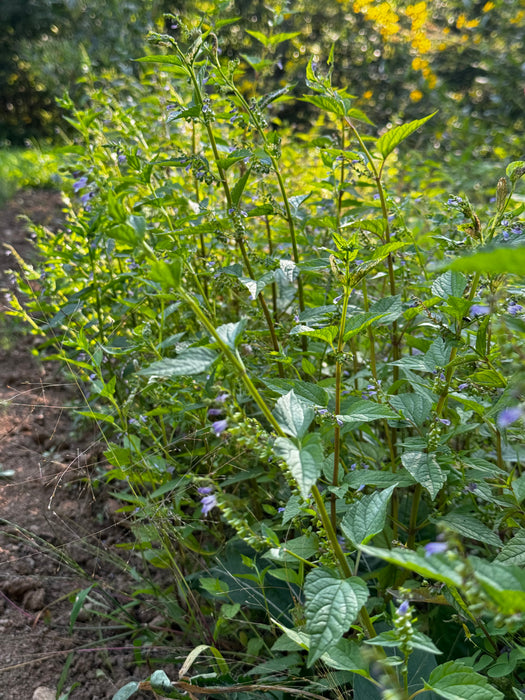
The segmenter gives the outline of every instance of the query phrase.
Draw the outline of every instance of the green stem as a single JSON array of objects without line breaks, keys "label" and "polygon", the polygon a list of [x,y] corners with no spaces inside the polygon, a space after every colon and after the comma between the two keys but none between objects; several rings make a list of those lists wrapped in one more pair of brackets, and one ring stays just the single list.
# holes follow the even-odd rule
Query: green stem
[{"label": "green stem", "polygon": [[[279,437],[286,437],[285,433],[248,375],[241,359],[222,339],[192,296],[180,288],[179,293],[190,306],[200,321],[238,372],[247,390],[261,411],[265,418]],[[317,486],[312,486],[312,492],[323,528],[342,573],[348,578],[352,576],[352,572],[342,548],[337,539],[336,531],[326,510],[324,502]],[[377,636],[365,606],[359,612],[359,617],[368,637]]]}]

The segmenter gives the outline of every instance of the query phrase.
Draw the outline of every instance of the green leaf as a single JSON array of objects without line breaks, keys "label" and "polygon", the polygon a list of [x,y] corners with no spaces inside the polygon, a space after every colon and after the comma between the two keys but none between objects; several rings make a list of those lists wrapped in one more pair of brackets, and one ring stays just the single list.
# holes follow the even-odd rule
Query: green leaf
[{"label": "green leaf", "polygon": [[[386,229],[386,220],[382,218],[380,219],[365,219],[346,221],[344,218],[340,228],[345,228],[356,229],[369,232],[380,237],[383,236]],[[387,256],[389,251],[388,250],[386,254]],[[383,249],[383,246],[379,247]]]},{"label": "green leaf", "polygon": [[441,515],[431,518],[431,521],[437,524],[443,525],[449,528],[453,531],[466,537],[478,541],[486,543],[499,548],[502,544],[498,536],[490,529],[475,517],[472,514],[451,512],[445,515]]},{"label": "green leaf", "polygon": [[[359,646],[354,642],[345,638],[341,638],[337,644],[332,646],[327,652],[320,657],[324,663],[333,668],[340,670],[352,671],[369,678],[369,674],[366,668],[366,664],[361,657]],[[286,639],[290,640],[296,645],[303,649],[308,650],[311,643],[311,636],[305,632],[294,629],[289,629],[276,620],[272,619],[272,623],[282,630],[286,636],[280,637],[273,646],[271,650],[290,650],[289,643],[286,643]]]},{"label": "green leaf", "polygon": [[[252,156],[252,152],[246,149],[242,148],[241,149],[237,149],[228,154],[227,157],[218,159],[217,165],[225,171],[234,164],[240,161]],[[237,205],[238,201],[234,202],[234,204]]]},{"label": "green leaf", "polygon": [[291,440],[287,438],[277,438],[274,445],[274,450],[277,456],[285,461],[298,485],[301,494],[304,499],[308,499],[312,487],[320,476],[323,459],[324,459],[320,436],[315,433],[305,446],[299,447]]},{"label": "green leaf", "polygon": [[306,95],[299,99],[312,104],[323,110],[334,114],[341,117],[346,115],[346,107],[342,100],[332,96],[326,95]]},{"label": "green leaf", "polygon": [[318,329],[304,330],[299,333],[302,335],[306,335],[315,339],[321,340],[333,347],[333,342],[338,333],[338,326],[329,326],[322,328]]},{"label": "green leaf", "polygon": [[448,270],[435,280],[431,288],[432,294],[446,300],[449,296],[456,297],[462,297],[467,284],[467,278],[462,274],[453,270]]},{"label": "green leaf", "polygon": [[410,393],[391,395],[388,400],[391,406],[402,413],[404,418],[413,424],[419,427],[429,418],[432,406],[432,401],[427,397],[420,394]]},{"label": "green leaf", "polygon": [[282,395],[293,389],[296,395],[308,402],[315,405],[326,407],[328,402],[328,394],[323,388],[315,384],[301,380],[287,380],[275,378],[270,380],[265,381],[266,386],[271,390]]},{"label": "green leaf", "polygon": [[525,613],[525,572],[522,568],[512,565],[504,565],[498,561],[491,563],[476,557],[470,557],[470,561],[473,563],[475,576],[481,585],[485,593],[490,596],[501,614],[507,616]]},{"label": "green leaf", "polygon": [[357,488],[362,485],[373,485],[382,488],[387,488],[394,485],[401,487],[405,487],[413,485],[415,481],[413,477],[403,469],[395,473],[371,470],[360,469],[351,472],[344,477],[343,483],[347,484],[352,488]]},{"label": "green leaf", "polygon": [[356,618],[368,598],[368,589],[366,583],[358,577],[343,579],[338,578],[335,573],[329,570],[317,568],[307,574],[304,589],[306,602],[305,606],[306,622],[306,629],[310,636],[310,645],[308,659],[308,666],[312,666],[324,653],[329,651],[342,637]]},{"label": "green leaf", "polygon": [[420,127],[424,124],[436,114],[436,111],[426,117],[392,128],[378,139],[376,143],[376,147],[385,160],[390,155],[397,146]]},{"label": "green leaf", "polygon": [[455,588],[462,585],[462,577],[449,562],[445,554],[436,554],[428,557],[417,552],[402,548],[397,548],[389,550],[372,547],[367,545],[363,545],[359,547],[365,554],[382,559],[382,560],[409,570],[420,575],[425,578],[431,578],[435,580],[440,581],[451,587]]},{"label": "green leaf", "polygon": [[387,507],[396,484],[395,484],[384,490],[370,495],[363,496],[359,501],[351,503],[346,514],[343,519],[341,526],[344,535],[356,546],[367,543],[375,535],[381,532],[385,526]]},{"label": "green leaf", "polygon": [[72,633],[75,623],[87,597],[93,588],[94,584],[77,593],[71,612],[70,617],[69,628],[69,632]]},{"label": "green leaf", "polygon": [[113,695],[112,700],[128,700],[132,695],[136,693],[139,689],[140,684],[137,682],[130,682],[118,690],[116,694]]},{"label": "green leaf", "polygon": [[298,398],[293,390],[278,399],[273,413],[281,428],[288,435],[301,439],[306,433],[314,417],[314,411],[311,406]]},{"label": "green leaf", "polygon": [[235,184],[231,191],[231,198],[233,206],[235,207],[239,206],[240,201],[251,172],[251,166],[239,179]]},{"label": "green leaf", "polygon": [[390,323],[398,319],[403,313],[403,308],[401,298],[398,294],[397,296],[384,297],[375,303],[370,307],[370,312],[377,315],[382,315],[381,324]]},{"label": "green leaf", "polygon": [[472,668],[457,661],[450,661],[435,668],[430,675],[428,683],[425,682],[425,689],[432,690],[440,696],[449,700],[503,700],[504,694],[489,684],[486,678],[475,672]]},{"label": "green leaf", "polygon": [[203,589],[209,593],[214,596],[223,596],[228,594],[229,590],[228,584],[221,580],[217,578],[200,578],[199,582]]},{"label": "green leaf", "polygon": [[272,283],[274,280],[274,273],[275,272],[271,271],[266,273],[260,278],[258,280],[254,280],[250,278],[242,276],[238,278],[241,283],[247,288],[250,293],[251,300],[255,300],[260,293],[265,287],[268,284]]},{"label": "green leaf", "polygon": [[236,346],[245,327],[248,322],[244,319],[235,323],[230,323],[222,325],[216,328],[217,333],[221,339],[229,348],[234,349]]},{"label": "green leaf", "polygon": [[446,267],[452,270],[459,270],[465,272],[478,272],[486,274],[514,274],[521,277],[525,276],[525,246],[520,247],[498,247],[483,251],[478,252],[473,255],[461,257],[457,258]]},{"label": "green leaf", "polygon": [[525,499],[525,474],[523,474],[516,479],[514,479],[511,483],[512,490],[519,504]]},{"label": "green leaf", "polygon": [[161,284],[164,290],[177,289],[180,285],[182,265],[181,259],[177,258],[169,263],[162,260],[154,260],[150,261],[150,279]]},{"label": "green leaf", "polygon": [[398,417],[396,413],[385,404],[380,404],[370,400],[354,398],[352,397],[344,402],[342,409],[346,412],[338,417],[344,422],[369,422],[381,419],[394,419]]},{"label": "green leaf", "polygon": [[216,360],[218,356],[216,352],[206,347],[195,347],[182,352],[175,358],[169,358],[152,363],[149,367],[143,369],[138,372],[139,375],[158,378],[169,378],[183,376],[190,376],[207,371]]},{"label": "green leaf", "polygon": [[506,174],[512,182],[515,182],[522,177],[525,172],[525,160],[511,162],[506,169]]},{"label": "green leaf", "polygon": [[383,318],[387,314],[376,314],[370,311],[368,312],[358,313],[349,318],[346,322],[344,340],[346,341],[358,334],[364,330],[373,323]]},{"label": "green leaf", "polygon": [[[372,639],[364,640],[366,644],[378,646],[391,647],[399,647],[400,643],[399,634],[396,630],[390,630],[379,634]],[[440,654],[442,653],[434,644],[431,639],[421,632],[413,632],[410,638],[411,646],[431,654]]]},{"label": "green leaf", "polygon": [[162,670],[157,670],[151,675],[150,680],[152,691],[163,698],[173,698],[178,700],[187,694],[174,689],[166,673]]},{"label": "green leaf", "polygon": [[414,478],[419,483],[428,491],[433,500],[445,483],[446,479],[440,467],[433,454],[429,454],[420,452],[409,452],[402,455],[401,460],[405,468]]}]

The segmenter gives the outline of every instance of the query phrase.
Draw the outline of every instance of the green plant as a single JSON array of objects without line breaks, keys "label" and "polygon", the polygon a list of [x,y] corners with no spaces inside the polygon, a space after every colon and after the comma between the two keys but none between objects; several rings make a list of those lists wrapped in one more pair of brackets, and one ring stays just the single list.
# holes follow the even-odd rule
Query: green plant
[{"label": "green plant", "polygon": [[79,134],[67,227],[57,234],[36,230],[45,266],[25,273],[40,280],[42,290],[28,312],[16,307],[46,339],[41,348],[66,362],[83,387],[86,406],[79,413],[98,422],[107,445],[108,479],[135,524],[136,548],[150,564],[169,571],[175,584],[168,592],[185,633],[194,630],[195,660],[204,641],[216,658],[212,676],[171,681],[159,670],[144,684],[134,682],[115,695],[120,700],[147,688],[171,698],[220,693],[329,696],[411,698],[428,691],[442,697],[499,699],[519,690],[524,674],[522,629],[524,605],[521,443],[523,372],[523,205],[517,189],[525,162],[511,162],[497,184],[494,202],[474,207],[463,193],[450,195],[438,184],[427,199],[417,169],[402,171],[405,144],[433,115],[388,128],[381,135],[347,90],[332,85],[333,54],[325,73],[312,61],[307,69],[308,102],[322,111],[323,121],[305,137],[271,123],[272,106],[287,99],[287,88],[249,99],[237,85],[243,68],[219,52],[221,21],[213,28],[173,18],[178,36],[153,34],[151,40],[169,50],[139,60],[154,67],[139,87],[128,78],[109,88],[94,86],[90,103],[68,118]]}]

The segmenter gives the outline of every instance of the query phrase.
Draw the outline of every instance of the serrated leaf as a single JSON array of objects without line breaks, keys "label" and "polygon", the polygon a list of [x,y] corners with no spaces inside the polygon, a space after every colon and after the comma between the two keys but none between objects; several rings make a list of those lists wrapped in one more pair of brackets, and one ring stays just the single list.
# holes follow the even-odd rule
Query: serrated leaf
[{"label": "serrated leaf", "polygon": [[366,544],[375,535],[381,532],[385,526],[387,507],[396,484],[384,490],[370,495],[365,495],[358,501],[350,504],[348,510],[341,523],[341,527],[344,534],[354,545]]},{"label": "serrated leaf", "polygon": [[432,343],[424,356],[424,361],[428,371],[434,371],[438,368],[444,368],[449,362],[451,351],[450,347],[442,338],[438,337]]},{"label": "serrated leaf", "polygon": [[467,284],[467,279],[462,273],[452,270],[448,270],[435,280],[431,288],[432,294],[446,300],[449,296],[458,297],[462,297]]},{"label": "serrated leaf", "polygon": [[346,221],[344,218],[340,228],[347,228],[360,230],[369,232],[380,237],[383,235],[386,229],[386,220],[382,218],[380,219],[365,219]]},{"label": "serrated leaf", "polygon": [[515,566],[522,566],[525,562],[525,530],[519,530],[507,543],[503,548],[494,561],[498,561],[503,564]]},{"label": "serrated leaf", "polygon": [[389,399],[390,405],[396,410],[400,411],[406,420],[419,427],[429,418],[432,406],[432,401],[427,397],[420,394],[410,393],[392,395]]},{"label": "serrated leaf", "polygon": [[112,700],[128,700],[132,695],[136,693],[139,689],[140,684],[137,682],[130,682],[121,688],[113,695]]},{"label": "serrated leaf", "polygon": [[515,182],[525,174],[525,161],[521,160],[522,161],[514,161],[509,164],[506,169],[506,174],[512,182]]},{"label": "serrated leaf", "polygon": [[314,411],[311,406],[298,398],[293,390],[278,399],[273,413],[282,430],[287,434],[300,439],[305,435],[314,417]]},{"label": "serrated leaf", "polygon": [[426,117],[416,120],[410,122],[393,128],[388,131],[379,138],[376,143],[377,150],[380,152],[384,159],[388,157],[398,145],[435,115],[436,111]]},{"label": "serrated leaf", "polygon": [[353,398],[344,402],[343,407],[344,413],[336,417],[340,419],[344,422],[369,422],[381,419],[393,419],[398,417],[396,413],[385,404],[380,404],[371,400]]},{"label": "serrated leaf", "polygon": [[316,384],[299,380],[286,380],[276,378],[265,382],[267,387],[271,390],[282,395],[293,389],[296,395],[308,402],[314,405],[326,407],[328,400],[328,394],[324,389]]},{"label": "serrated leaf", "polygon": [[430,675],[428,683],[425,682],[425,688],[433,691],[448,700],[502,700],[505,695],[488,683],[487,679],[474,671],[471,667],[456,661],[450,661],[435,668]]},{"label": "serrated leaf", "polygon": [[[374,638],[365,640],[365,643],[371,645],[389,647],[399,647],[400,643],[399,634],[396,630],[390,630],[379,634]],[[421,632],[413,632],[410,638],[411,646],[431,654],[440,654],[442,653],[434,644],[431,639]]]},{"label": "serrated leaf", "polygon": [[218,358],[218,354],[213,350],[203,347],[195,347],[187,350],[181,353],[175,358],[169,358],[155,362],[146,368],[139,370],[138,374],[144,376],[159,378],[170,378],[182,376],[190,376],[207,371]]},{"label": "serrated leaf", "polygon": [[345,116],[346,110],[344,103],[335,97],[327,95],[306,95],[301,98],[301,101],[310,103],[318,107],[324,111],[332,113],[338,116]]},{"label": "serrated leaf", "polygon": [[440,581],[451,587],[455,588],[462,585],[462,577],[453,567],[449,562],[445,555],[436,554],[428,557],[422,554],[407,549],[397,548],[389,550],[372,547],[367,545],[363,545],[359,547],[365,554],[382,559],[382,560],[409,570],[426,578],[431,578],[435,580]]},{"label": "serrated leaf", "polygon": [[345,330],[344,340],[346,341],[364,330],[373,323],[383,318],[385,314],[376,314],[372,312],[362,312],[354,315],[347,320]]},{"label": "serrated leaf", "polygon": [[278,437],[275,442],[274,449],[276,455],[285,461],[298,485],[301,494],[304,499],[308,499],[312,487],[316,482],[320,475],[323,461],[323,452],[319,435],[313,435],[312,439],[305,445],[299,448],[291,439]]},{"label": "serrated leaf", "polygon": [[414,478],[420,484],[428,491],[433,500],[436,496],[445,483],[446,479],[440,467],[433,454],[429,454],[420,452],[409,452],[402,455],[401,459],[404,467]]},{"label": "serrated leaf", "polygon": [[436,524],[442,524],[449,528],[453,531],[466,537],[478,541],[486,543],[499,548],[502,544],[500,539],[496,534],[473,515],[466,513],[458,513],[452,512],[445,515],[440,515],[430,520]]},{"label": "serrated leaf", "polygon": [[397,296],[384,297],[373,304],[370,308],[370,312],[371,312],[377,315],[383,315],[380,324],[390,323],[398,319],[403,313],[403,308],[401,298],[398,294]]},{"label": "serrated leaf", "polygon": [[264,288],[268,284],[274,281],[274,275],[273,271],[269,271],[271,272],[266,273],[260,278],[256,280],[242,276],[238,278],[241,283],[247,288],[250,293],[251,300],[255,300],[259,294]]},{"label": "serrated leaf", "polygon": [[150,262],[150,279],[161,284],[162,288],[166,290],[178,288],[180,284],[182,267],[182,263],[180,259],[177,258],[171,262],[167,262],[162,260],[154,260]]},{"label": "serrated leaf", "polygon": [[281,259],[279,262],[279,268],[282,272],[286,278],[289,283],[293,283],[297,278],[299,271],[298,267],[294,261],[290,259]]},{"label": "serrated leaf", "polygon": [[461,257],[457,258],[446,266],[452,270],[459,270],[465,272],[478,272],[486,274],[514,274],[521,277],[525,276],[525,247],[499,247],[484,251],[477,252],[474,255]]},{"label": "serrated leaf", "polygon": [[304,589],[306,602],[305,606],[306,622],[306,629],[310,636],[310,643],[308,659],[308,667],[339,642],[343,635],[354,621],[368,598],[369,593],[366,583],[358,577],[343,579],[338,578],[335,573],[325,569],[315,569],[306,576]]},{"label": "serrated leaf", "polygon": [[336,337],[338,333],[338,326],[327,326],[327,327],[316,329],[312,329],[304,330],[299,333],[302,335],[306,335],[315,339],[321,340],[331,346],[333,346],[333,342]]},{"label": "serrated leaf", "polygon": [[[240,161],[252,156],[251,151],[241,148],[233,151],[223,158],[221,158],[217,161],[217,165],[224,170],[226,170],[234,164]],[[239,202],[232,202],[236,205]]]},{"label": "serrated leaf", "polygon": [[486,594],[490,596],[501,614],[508,615],[523,614],[525,610],[525,571],[520,567],[513,565],[504,565],[498,561],[491,563],[476,557],[469,558],[473,562],[475,576]]},{"label": "serrated leaf", "polygon": [[522,474],[521,476],[511,482],[511,486],[514,494],[519,504],[525,499],[525,474]]},{"label": "serrated leaf", "polygon": [[247,323],[245,319],[234,323],[224,324],[216,328],[216,332],[224,343],[231,349],[235,349],[239,339]]},{"label": "serrated leaf", "polygon": [[387,488],[396,484],[400,487],[405,487],[410,486],[416,483],[413,477],[402,468],[397,473],[360,469],[351,472],[344,477],[343,483],[347,484],[352,488],[357,488],[362,485],[371,485],[383,488]]}]

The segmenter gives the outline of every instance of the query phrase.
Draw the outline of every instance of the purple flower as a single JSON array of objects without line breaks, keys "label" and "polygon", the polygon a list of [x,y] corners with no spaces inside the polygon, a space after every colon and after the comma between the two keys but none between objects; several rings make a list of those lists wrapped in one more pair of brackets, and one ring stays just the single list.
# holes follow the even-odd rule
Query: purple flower
[{"label": "purple flower", "polygon": [[206,516],[213,508],[217,506],[217,502],[216,498],[214,494],[204,496],[201,500],[201,509],[202,515]]},{"label": "purple flower", "polygon": [[222,432],[226,430],[228,426],[228,423],[226,419],[222,419],[224,420],[219,420],[212,423],[212,428],[216,436],[219,436]]},{"label": "purple flower", "polygon": [[446,426],[450,426],[451,425],[451,421],[448,419],[438,418],[439,422]]},{"label": "purple flower", "polygon": [[285,511],[285,507],[278,507],[277,510],[279,513],[283,513]]},{"label": "purple flower", "polygon": [[229,395],[226,393],[222,393],[218,395],[215,400],[219,403],[224,403],[228,397]]},{"label": "purple flower", "polygon": [[467,388],[468,388],[468,383],[462,383],[458,386],[458,390],[462,391],[463,390]]},{"label": "purple flower", "polygon": [[76,194],[88,184],[88,180],[86,176],[83,176],[73,184],[73,189]]},{"label": "purple flower", "polygon": [[497,419],[497,423],[500,428],[505,428],[509,426],[515,422],[521,417],[522,413],[521,407],[516,406],[507,408],[500,412]]},{"label": "purple flower", "polygon": [[198,487],[197,490],[200,495],[208,495],[212,493],[213,492],[213,488],[209,486],[204,486],[202,487]]},{"label": "purple flower", "polygon": [[475,317],[485,315],[489,313],[489,307],[485,305],[484,305],[475,304],[470,307],[470,314]]},{"label": "purple flower", "polygon": [[406,600],[402,602],[397,610],[397,614],[402,616],[407,614],[409,610],[409,604],[407,600]]},{"label": "purple flower", "polygon": [[425,551],[425,556],[430,556],[434,554],[441,554],[447,551],[448,545],[444,542],[430,542],[424,547]]},{"label": "purple flower", "polygon": [[509,304],[508,309],[507,308],[508,313],[514,316],[517,314],[522,312],[523,308],[521,305],[513,301],[512,300]]},{"label": "purple flower", "polygon": [[222,415],[224,411],[220,408],[209,408],[207,414],[209,418],[214,417],[218,417]]}]

